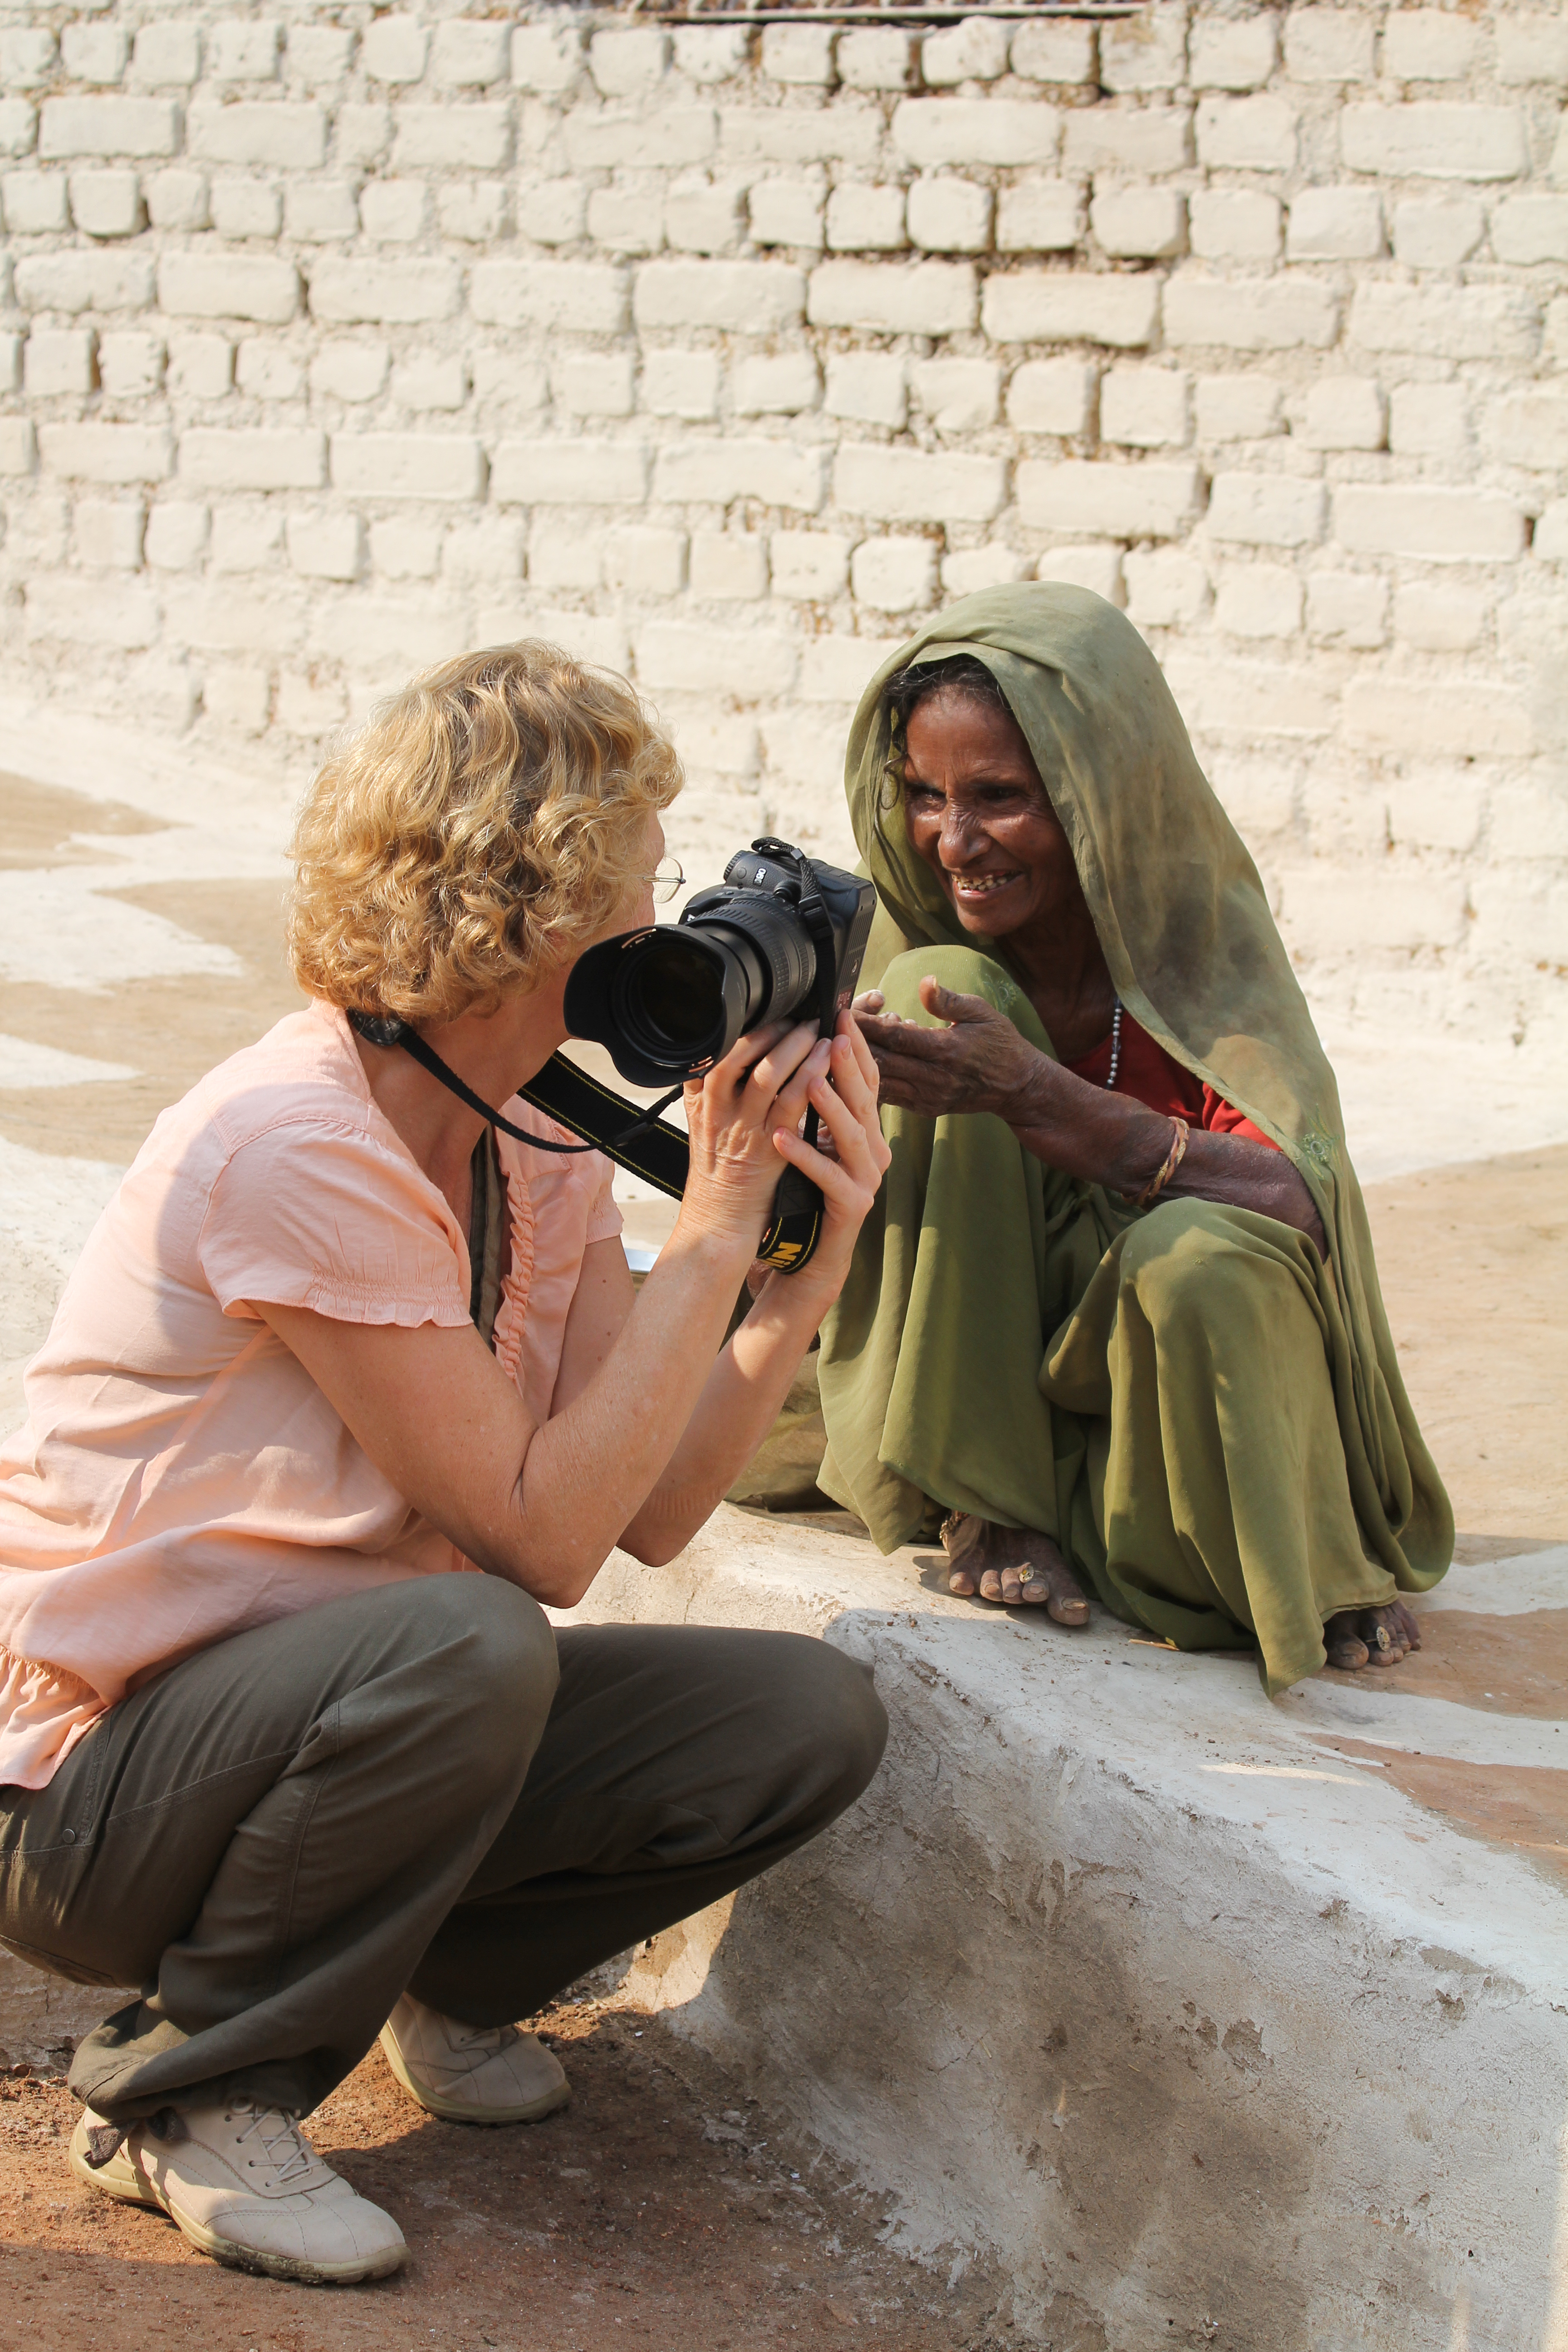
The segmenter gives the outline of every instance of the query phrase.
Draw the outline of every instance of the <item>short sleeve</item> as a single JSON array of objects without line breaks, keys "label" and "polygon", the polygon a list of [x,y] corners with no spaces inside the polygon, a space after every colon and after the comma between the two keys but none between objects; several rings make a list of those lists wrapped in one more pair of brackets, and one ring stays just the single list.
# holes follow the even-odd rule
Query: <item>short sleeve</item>
[{"label": "short sleeve", "polygon": [[334,1319],[368,1324],[460,1326],[469,1320],[458,1231],[441,1197],[416,1168],[349,1122],[289,1119],[243,1141],[230,1155],[214,1185],[197,1250],[202,1271],[225,1314],[246,1316],[249,1301],[307,1307]]},{"label": "short sleeve", "polygon": [[614,1164],[606,1160],[600,1163],[603,1172],[589,1202],[584,1237],[585,1245],[620,1235],[623,1226],[622,1213],[613,1197]]}]

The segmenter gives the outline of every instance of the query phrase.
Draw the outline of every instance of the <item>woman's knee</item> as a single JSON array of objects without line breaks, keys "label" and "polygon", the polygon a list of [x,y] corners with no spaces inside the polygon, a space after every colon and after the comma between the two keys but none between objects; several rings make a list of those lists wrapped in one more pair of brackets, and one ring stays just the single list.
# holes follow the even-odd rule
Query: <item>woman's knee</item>
[{"label": "woman's knee", "polygon": [[809,1759],[824,1822],[854,1802],[869,1784],[880,1763],[889,1731],[888,1717],[875,1688],[871,1667],[817,1637],[784,1634],[773,1636],[772,1694],[776,1709],[789,1726],[796,1755]]},{"label": "woman's knee", "polygon": [[416,1605],[423,1668],[430,1682],[432,1696],[460,1742],[480,1754],[502,1753],[521,1739],[531,1749],[553,1701],[560,1675],[553,1631],[539,1604],[519,1588],[499,1578],[475,1573],[456,1573],[421,1580]]},{"label": "woman's knee", "polygon": [[1167,1334],[1197,1326],[1239,1334],[1251,1325],[1281,1335],[1298,1311],[1310,1312],[1296,1272],[1279,1253],[1258,1245],[1253,1235],[1240,1227],[1225,1205],[1194,1198],[1164,1202],[1127,1232],[1121,1246],[1121,1286],[1134,1293],[1144,1322]]}]

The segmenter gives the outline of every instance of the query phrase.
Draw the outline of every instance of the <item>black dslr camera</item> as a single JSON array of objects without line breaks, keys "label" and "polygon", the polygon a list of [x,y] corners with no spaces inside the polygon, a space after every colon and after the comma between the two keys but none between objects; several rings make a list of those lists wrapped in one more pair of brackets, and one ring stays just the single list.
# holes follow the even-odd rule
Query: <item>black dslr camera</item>
[{"label": "black dslr camera", "polygon": [[816,861],[787,843],[766,837],[730,861],[722,883],[694,894],[675,925],[653,926],[616,936],[588,950],[573,968],[564,995],[564,1017],[571,1034],[604,1045],[623,1078],[643,1087],[670,1087],[709,1069],[745,1034],[763,1023],[816,1016],[825,1037],[855,993],[876,904],[872,883]]}]

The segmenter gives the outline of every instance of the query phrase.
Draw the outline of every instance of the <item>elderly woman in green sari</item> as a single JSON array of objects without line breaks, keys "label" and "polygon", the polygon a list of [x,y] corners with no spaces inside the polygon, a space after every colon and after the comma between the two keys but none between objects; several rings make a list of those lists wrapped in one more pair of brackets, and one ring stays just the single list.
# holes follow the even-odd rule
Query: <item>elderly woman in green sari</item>
[{"label": "elderly woman in green sari", "polygon": [[1038,1603],[1065,1626],[1088,1620],[1088,1597],[1181,1649],[1255,1649],[1270,1695],[1324,1665],[1396,1664],[1421,1638],[1399,1595],[1433,1585],[1452,1556],[1452,1515],[1405,1393],[1378,1286],[1364,1204],[1346,1150],[1337,1089],[1250,858],[1202,773],[1158,664],[1122,614],[1084,589],[1032,583],[982,592],[948,610],[883,666],[857,712],[846,772],[856,836],[879,898],[859,1018],[879,1064],[891,1166],[821,1342],[820,1387],[828,1448],[818,1483],[864,1521],[884,1550],[941,1528],[953,1591],[1004,1603]]}]

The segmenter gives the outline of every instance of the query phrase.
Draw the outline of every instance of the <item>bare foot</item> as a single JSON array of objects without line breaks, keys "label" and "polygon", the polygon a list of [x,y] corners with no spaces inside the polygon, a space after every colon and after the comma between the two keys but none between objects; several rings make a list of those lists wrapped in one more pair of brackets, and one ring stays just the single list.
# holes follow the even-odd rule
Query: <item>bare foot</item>
[{"label": "bare foot", "polygon": [[967,1513],[954,1513],[943,1523],[941,1538],[951,1563],[950,1591],[962,1598],[973,1595],[1000,1605],[1044,1605],[1055,1622],[1070,1628],[1089,1622],[1089,1602],[1055,1540],[1038,1531],[1008,1528]]},{"label": "bare foot", "polygon": [[1423,1647],[1417,1618],[1401,1601],[1375,1608],[1342,1611],[1324,1622],[1323,1635],[1328,1664],[1342,1671],[1356,1671],[1366,1665],[1380,1668],[1397,1665],[1408,1653]]}]

